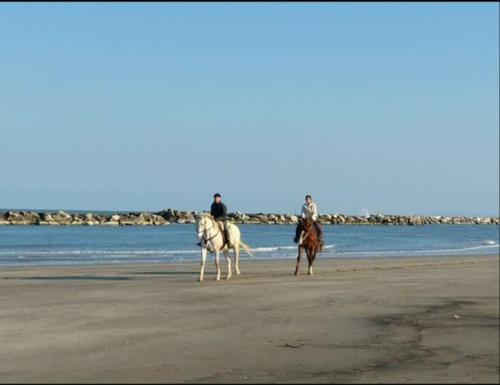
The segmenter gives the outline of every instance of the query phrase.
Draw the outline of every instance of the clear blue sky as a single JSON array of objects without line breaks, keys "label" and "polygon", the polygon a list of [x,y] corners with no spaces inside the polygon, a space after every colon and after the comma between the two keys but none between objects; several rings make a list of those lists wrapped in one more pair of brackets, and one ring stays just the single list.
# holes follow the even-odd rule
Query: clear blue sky
[{"label": "clear blue sky", "polygon": [[312,193],[322,212],[369,213],[499,215],[499,5],[495,3],[317,4],[156,4],[0,4],[0,208],[158,210],[167,207],[198,210],[208,208],[213,192],[221,192],[231,211],[298,212],[305,193]]}]

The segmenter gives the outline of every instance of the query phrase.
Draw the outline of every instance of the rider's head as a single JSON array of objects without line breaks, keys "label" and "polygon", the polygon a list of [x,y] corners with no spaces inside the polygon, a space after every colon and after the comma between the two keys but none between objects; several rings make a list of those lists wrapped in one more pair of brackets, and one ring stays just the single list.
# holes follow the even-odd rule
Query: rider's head
[{"label": "rider's head", "polygon": [[312,199],[311,195],[307,195],[305,196],[305,200],[309,205],[312,201]]},{"label": "rider's head", "polygon": [[215,193],[217,194],[214,194],[214,200],[216,203],[220,203],[221,201],[221,195],[219,193]]}]

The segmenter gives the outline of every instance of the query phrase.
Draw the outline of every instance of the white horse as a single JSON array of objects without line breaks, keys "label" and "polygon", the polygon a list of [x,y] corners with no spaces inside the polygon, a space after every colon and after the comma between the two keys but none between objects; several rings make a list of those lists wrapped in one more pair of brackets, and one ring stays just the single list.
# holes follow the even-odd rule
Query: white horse
[{"label": "white horse", "polygon": [[[221,277],[220,261],[219,257],[220,251],[223,251],[226,258],[228,270],[226,279],[230,279],[232,275],[231,262],[229,255],[229,249],[227,245],[224,245],[222,232],[218,224],[210,214],[202,214],[197,217],[196,224],[196,228],[201,244],[201,265],[200,274],[198,281],[202,282],[204,279],[204,272],[207,253],[209,251],[215,254],[215,264],[217,272],[215,280],[219,281]],[[240,250],[241,246],[249,255],[253,256],[250,247],[241,240],[240,230],[236,225],[229,223],[228,230],[230,242],[235,256],[235,271],[238,276],[240,273],[239,264]]]}]

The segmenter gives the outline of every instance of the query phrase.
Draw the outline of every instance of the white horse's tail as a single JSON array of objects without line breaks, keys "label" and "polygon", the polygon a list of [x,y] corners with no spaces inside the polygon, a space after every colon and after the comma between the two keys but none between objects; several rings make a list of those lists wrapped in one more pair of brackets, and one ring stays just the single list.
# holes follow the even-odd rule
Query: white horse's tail
[{"label": "white horse's tail", "polygon": [[241,248],[243,248],[245,252],[249,254],[252,257],[254,257],[253,252],[252,254],[251,249],[249,245],[240,240],[239,244]]}]

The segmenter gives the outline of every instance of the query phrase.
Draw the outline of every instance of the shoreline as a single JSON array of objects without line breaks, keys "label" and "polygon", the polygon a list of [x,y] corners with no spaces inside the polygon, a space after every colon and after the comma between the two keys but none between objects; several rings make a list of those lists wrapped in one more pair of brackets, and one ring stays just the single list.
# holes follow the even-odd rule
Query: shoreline
[{"label": "shoreline", "polygon": [[241,261],[242,275],[227,281],[216,282],[212,257],[207,266],[205,283],[196,283],[199,263],[70,267],[68,266],[0,269],[0,357],[0,382],[40,382],[135,383],[194,382],[198,383],[341,382],[498,382],[499,335],[499,256],[469,256],[464,257],[370,258],[354,260],[318,259],[313,277],[305,275],[306,263],[301,263],[301,276],[293,277],[294,261]]},{"label": "shoreline", "polygon": [[[163,266],[177,267],[192,266],[199,266],[199,261],[194,260],[190,261],[177,261],[149,262],[131,261],[127,262],[111,263],[107,261],[102,262],[66,264],[49,263],[45,264],[0,264],[0,269],[5,270],[14,269],[12,270],[20,269],[67,268],[69,269],[74,268],[78,269],[91,268],[126,268],[132,266],[147,266],[155,268],[160,268]],[[413,261],[411,260],[419,261],[431,259],[435,259],[444,260],[449,259],[454,260],[458,258],[483,258],[499,257],[498,251],[488,253],[462,253],[464,254],[450,252],[446,254],[437,254],[406,255],[402,254],[372,256],[335,256],[325,257],[319,254],[315,263],[319,261],[353,261],[366,262],[370,263],[379,261],[381,262],[394,260]],[[249,256],[243,253],[239,262],[248,264],[259,263],[263,263],[278,264],[295,263],[296,256],[285,257],[255,258]],[[208,263],[215,256],[209,252],[207,259]],[[226,263],[221,253],[221,263],[224,267]],[[303,261],[307,261],[307,257],[303,256]],[[230,253],[232,260],[234,260],[233,254]],[[382,251],[380,254],[388,253]]]}]

